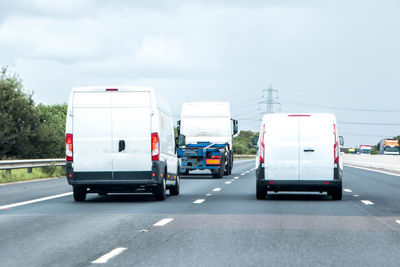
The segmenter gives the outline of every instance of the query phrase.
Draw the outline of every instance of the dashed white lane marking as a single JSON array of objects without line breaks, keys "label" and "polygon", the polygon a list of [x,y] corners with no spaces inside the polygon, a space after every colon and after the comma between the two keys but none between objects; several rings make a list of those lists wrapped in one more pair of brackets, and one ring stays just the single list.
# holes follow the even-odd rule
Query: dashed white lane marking
[{"label": "dashed white lane marking", "polygon": [[91,262],[94,264],[101,264],[106,263],[112,258],[118,255],[127,249],[128,248],[120,247],[119,247],[102,256],[94,261]]},{"label": "dashed white lane marking", "polygon": [[400,224],[400,220],[395,220],[396,223]]},{"label": "dashed white lane marking", "polygon": [[355,194],[357,195],[353,195],[354,197],[358,197],[360,195]]},{"label": "dashed white lane marking", "polygon": [[235,176],[237,177],[234,177],[234,179],[239,179],[239,176]]},{"label": "dashed white lane marking", "polygon": [[221,188],[214,188],[213,191],[217,192],[221,190]]},{"label": "dashed white lane marking", "polygon": [[366,205],[374,205],[374,203],[368,200],[362,200],[360,201]]},{"label": "dashed white lane marking", "polygon": [[240,174],[243,176],[246,174],[244,173]]},{"label": "dashed white lane marking", "polygon": [[231,184],[233,182],[229,181],[226,181],[225,184]]},{"label": "dashed white lane marking", "polygon": [[7,209],[20,206],[34,203],[48,200],[62,197],[70,195],[72,195],[72,192],[67,192],[69,193],[64,193],[50,196],[36,199],[11,204],[0,206],[0,209]]},{"label": "dashed white lane marking", "polygon": [[175,219],[172,218],[167,218],[163,219],[152,225],[155,226],[163,226],[169,223]]},{"label": "dashed white lane marking", "polygon": [[198,199],[192,203],[196,204],[200,204],[204,202],[206,200],[204,199]]},{"label": "dashed white lane marking", "polygon": [[345,188],[344,191],[347,192],[352,192],[352,190],[350,189]]},{"label": "dashed white lane marking", "polygon": [[205,195],[207,196],[211,196],[211,194],[209,193],[207,194]]}]

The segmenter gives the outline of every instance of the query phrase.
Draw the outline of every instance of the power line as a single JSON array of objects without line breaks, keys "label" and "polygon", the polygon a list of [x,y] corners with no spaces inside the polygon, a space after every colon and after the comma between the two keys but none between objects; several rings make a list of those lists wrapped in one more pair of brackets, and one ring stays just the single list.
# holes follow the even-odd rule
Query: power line
[{"label": "power line", "polygon": [[338,121],[339,124],[343,124],[358,125],[367,125],[384,126],[400,126],[400,123],[388,123],[372,122],[350,122]]},{"label": "power line", "polygon": [[284,98],[280,98],[278,99],[282,102],[285,102],[289,104],[296,104],[306,106],[310,106],[324,108],[328,109],[343,110],[351,111],[370,112],[400,112],[400,109],[373,109],[357,108],[339,107],[337,106],[323,105],[311,103],[295,100],[288,99]]}]

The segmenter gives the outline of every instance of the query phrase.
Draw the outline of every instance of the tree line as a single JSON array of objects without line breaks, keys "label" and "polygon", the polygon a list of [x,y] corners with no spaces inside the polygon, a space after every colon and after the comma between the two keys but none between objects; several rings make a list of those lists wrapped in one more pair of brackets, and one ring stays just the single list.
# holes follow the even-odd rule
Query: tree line
[{"label": "tree line", "polygon": [[6,67],[2,67],[0,77],[0,159],[26,159],[49,158],[62,158],[65,154],[65,121],[67,109],[67,104],[57,104],[53,105],[35,104],[32,98],[33,94],[24,90],[22,80],[15,74],[11,74]]},{"label": "tree line", "polygon": [[[24,88],[22,80],[15,74],[11,74],[6,67],[2,67],[0,77],[0,160],[13,159],[61,158],[65,156],[65,122],[67,110],[67,103],[50,105],[38,104],[36,105],[32,98],[33,93],[27,92]],[[235,154],[256,154],[256,150],[252,144],[253,137],[258,134],[251,131],[241,131],[237,136],[233,138],[233,150]]]}]

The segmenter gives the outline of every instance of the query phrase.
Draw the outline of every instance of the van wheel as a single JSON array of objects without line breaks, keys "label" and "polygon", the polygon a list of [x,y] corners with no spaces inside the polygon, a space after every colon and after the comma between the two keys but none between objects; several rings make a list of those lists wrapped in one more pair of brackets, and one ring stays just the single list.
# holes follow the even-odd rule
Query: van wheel
[{"label": "van wheel", "polygon": [[331,194],[333,200],[341,200],[342,198],[342,186],[339,186],[339,187],[332,191],[331,191],[330,195]]},{"label": "van wheel", "polygon": [[170,187],[169,189],[170,195],[179,195],[180,187],[180,179],[179,175],[177,175],[175,185],[171,186]]},{"label": "van wheel", "polygon": [[78,202],[83,201],[85,201],[87,193],[87,188],[85,187],[77,186],[73,186],[73,194],[74,200]]},{"label": "van wheel", "polygon": [[159,201],[164,201],[166,197],[166,185],[165,178],[163,178],[161,183],[157,185],[154,189],[153,193],[156,200]]},{"label": "van wheel", "polygon": [[264,187],[257,182],[256,191],[256,198],[259,200],[264,200],[266,197],[268,192],[265,187]]}]

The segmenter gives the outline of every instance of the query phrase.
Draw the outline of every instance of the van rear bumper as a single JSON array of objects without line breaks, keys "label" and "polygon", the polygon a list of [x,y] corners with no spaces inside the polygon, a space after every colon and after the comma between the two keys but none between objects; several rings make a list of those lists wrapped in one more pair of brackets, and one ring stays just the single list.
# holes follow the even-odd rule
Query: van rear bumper
[{"label": "van rear bumper", "polygon": [[257,185],[264,187],[269,191],[315,191],[319,192],[324,191],[329,191],[339,188],[337,187],[342,187],[342,180],[311,180],[313,181],[304,180],[257,180]]}]

